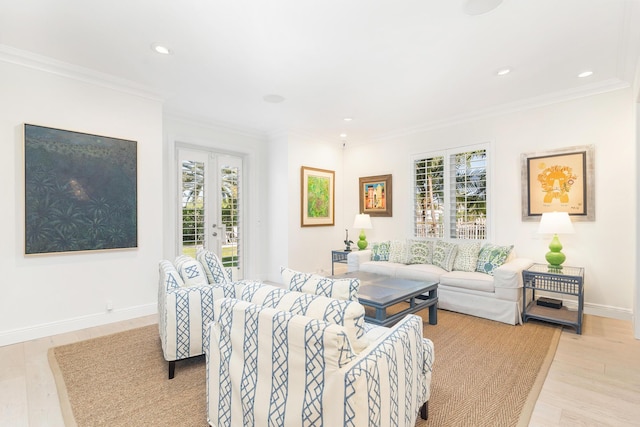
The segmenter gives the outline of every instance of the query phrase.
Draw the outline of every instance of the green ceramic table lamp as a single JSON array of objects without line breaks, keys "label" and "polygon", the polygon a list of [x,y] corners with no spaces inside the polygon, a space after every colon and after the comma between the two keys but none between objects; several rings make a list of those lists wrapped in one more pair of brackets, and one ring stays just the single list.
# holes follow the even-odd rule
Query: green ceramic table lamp
[{"label": "green ceramic table lamp", "polygon": [[366,214],[357,214],[354,221],[353,228],[361,230],[359,237],[359,241],[357,243],[358,248],[361,250],[365,250],[368,244],[364,230],[367,229],[372,229],[371,218],[370,220],[370,215]]},{"label": "green ceramic table lamp", "polygon": [[561,269],[561,265],[565,261],[566,257],[561,251],[563,247],[558,238],[558,234],[569,234],[574,233],[574,229],[568,213],[566,212],[547,212],[542,214],[542,216],[539,227],[538,233],[543,234],[553,234],[553,238],[549,246],[549,251],[545,256],[550,268],[555,269]]}]

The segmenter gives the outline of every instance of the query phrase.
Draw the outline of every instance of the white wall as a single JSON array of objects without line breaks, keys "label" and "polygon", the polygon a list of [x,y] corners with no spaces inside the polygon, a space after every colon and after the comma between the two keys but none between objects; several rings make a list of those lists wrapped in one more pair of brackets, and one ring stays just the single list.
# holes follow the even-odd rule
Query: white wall
[{"label": "white wall", "polygon": [[[285,214],[289,217],[286,235],[288,243],[288,262],[286,266],[297,270],[322,274],[331,274],[331,249],[344,249],[345,228],[350,228],[353,222],[353,216],[344,217],[344,189],[346,185],[343,161],[343,150],[340,143],[332,144],[317,141],[298,135],[288,135],[288,210]],[[303,166],[335,171],[335,226],[326,226],[301,227],[301,166]],[[350,236],[352,240],[354,235],[350,229]],[[279,265],[274,267],[279,269]]]},{"label": "white wall", "polygon": [[249,240],[243,241],[244,278],[260,280],[266,279],[267,273],[266,255],[269,222],[267,205],[268,197],[268,177],[267,154],[268,144],[266,138],[260,134],[247,131],[168,114],[164,120],[165,145],[164,150],[164,186],[165,190],[164,223],[164,240],[163,257],[173,260],[177,254],[176,231],[178,199],[176,161],[176,144],[188,145],[243,157],[243,169],[247,180],[242,188],[245,192],[245,236],[250,236]]},{"label": "white wall", "polygon": [[[157,262],[161,255],[162,241],[162,196],[162,113],[159,101],[118,89],[84,75],[79,78],[69,77],[75,73],[68,70],[45,70],[46,66],[36,68],[19,65],[20,60],[0,58],[0,173],[2,204],[0,211],[0,259],[0,345],[12,343],[156,312]],[[23,123],[39,125],[138,141],[138,249],[29,256],[24,255],[24,202]],[[113,311],[106,311],[106,300],[113,300]]]},{"label": "white wall", "polygon": [[494,229],[492,241],[499,244],[514,244],[519,255],[543,262],[549,241],[548,236],[537,236],[537,223],[523,222],[521,218],[521,154],[581,145],[595,145],[595,180],[596,222],[574,222],[576,234],[560,236],[567,259],[565,265],[585,266],[585,300],[587,312],[630,319],[633,306],[633,293],[636,280],[636,245],[637,203],[635,113],[633,92],[630,88],[570,101],[413,134],[379,143],[350,148],[345,151],[345,214],[348,218],[357,212],[358,177],[393,173],[393,218],[372,218],[374,229],[367,233],[369,241],[410,237],[412,216],[411,181],[411,155],[444,148],[490,142],[493,154],[493,173],[491,187],[493,197],[492,222]]}]

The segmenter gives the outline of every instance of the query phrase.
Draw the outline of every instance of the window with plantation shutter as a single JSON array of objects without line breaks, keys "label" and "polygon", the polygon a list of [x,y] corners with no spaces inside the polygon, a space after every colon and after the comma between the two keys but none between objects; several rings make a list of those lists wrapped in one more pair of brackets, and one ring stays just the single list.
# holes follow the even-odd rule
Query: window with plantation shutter
[{"label": "window with plantation shutter", "polygon": [[488,151],[484,145],[417,156],[414,160],[414,236],[428,238],[479,239],[487,239],[488,188],[487,179]]}]

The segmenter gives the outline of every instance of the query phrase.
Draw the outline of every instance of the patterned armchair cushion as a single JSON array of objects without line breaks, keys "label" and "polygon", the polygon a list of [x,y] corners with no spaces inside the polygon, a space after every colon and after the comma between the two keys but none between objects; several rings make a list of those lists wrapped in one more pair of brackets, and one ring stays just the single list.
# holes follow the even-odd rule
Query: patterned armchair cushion
[{"label": "patterned armchair cushion", "polygon": [[196,258],[203,266],[208,279],[209,283],[227,283],[232,281],[230,276],[227,274],[226,270],[218,256],[213,252],[200,248],[197,252]]},{"label": "patterned armchair cushion", "polygon": [[166,260],[159,261],[159,276],[160,284],[159,282],[160,289],[164,289],[164,291],[181,287],[185,287],[184,282],[175,267],[170,261]]},{"label": "patterned armchair cushion", "polygon": [[209,283],[205,274],[202,264],[189,256],[181,255],[176,258],[175,263],[177,269],[184,282],[184,286],[190,287],[195,286],[201,286],[208,285]]},{"label": "patterned armchair cushion", "polygon": [[207,411],[209,423],[214,426],[248,425],[309,426],[365,426],[388,427],[393,426],[414,427],[420,406],[429,398],[434,345],[422,337],[422,320],[414,315],[408,315],[359,355],[354,356],[346,345],[343,328],[314,319],[235,300],[224,299],[215,302],[215,322],[210,324],[211,338],[207,353]]},{"label": "patterned armchair cushion", "polygon": [[318,295],[304,293],[264,284],[252,284],[245,287],[240,298],[245,301],[290,312],[294,314],[307,316],[333,324],[344,326],[351,345],[355,353],[359,353],[369,344],[365,336],[364,322],[365,308],[356,301],[349,301],[339,300]]},{"label": "patterned armchair cushion", "polygon": [[284,283],[290,290],[324,296],[336,299],[358,301],[358,293],[360,285],[360,281],[354,278],[336,279],[328,278],[313,274],[295,271],[285,267],[281,267],[281,273]]}]

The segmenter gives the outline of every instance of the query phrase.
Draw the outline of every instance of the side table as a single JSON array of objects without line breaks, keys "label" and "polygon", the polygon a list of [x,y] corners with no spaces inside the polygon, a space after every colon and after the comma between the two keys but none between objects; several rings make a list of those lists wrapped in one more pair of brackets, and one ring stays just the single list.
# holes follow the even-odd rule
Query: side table
[{"label": "side table", "polygon": [[347,264],[348,260],[347,261],[348,254],[352,252],[350,251],[338,250],[332,250],[332,277],[334,274],[334,264],[337,263]]},{"label": "side table", "polygon": [[[523,322],[532,318],[574,327],[577,334],[581,334],[583,315],[584,293],[584,268],[564,266],[560,269],[550,268],[545,264],[534,264],[527,269],[523,271]],[[566,306],[559,308],[554,308],[537,305],[536,291],[554,294],[576,296],[578,307],[577,311],[568,310]],[[531,302],[527,297],[527,291],[531,291]]]}]

